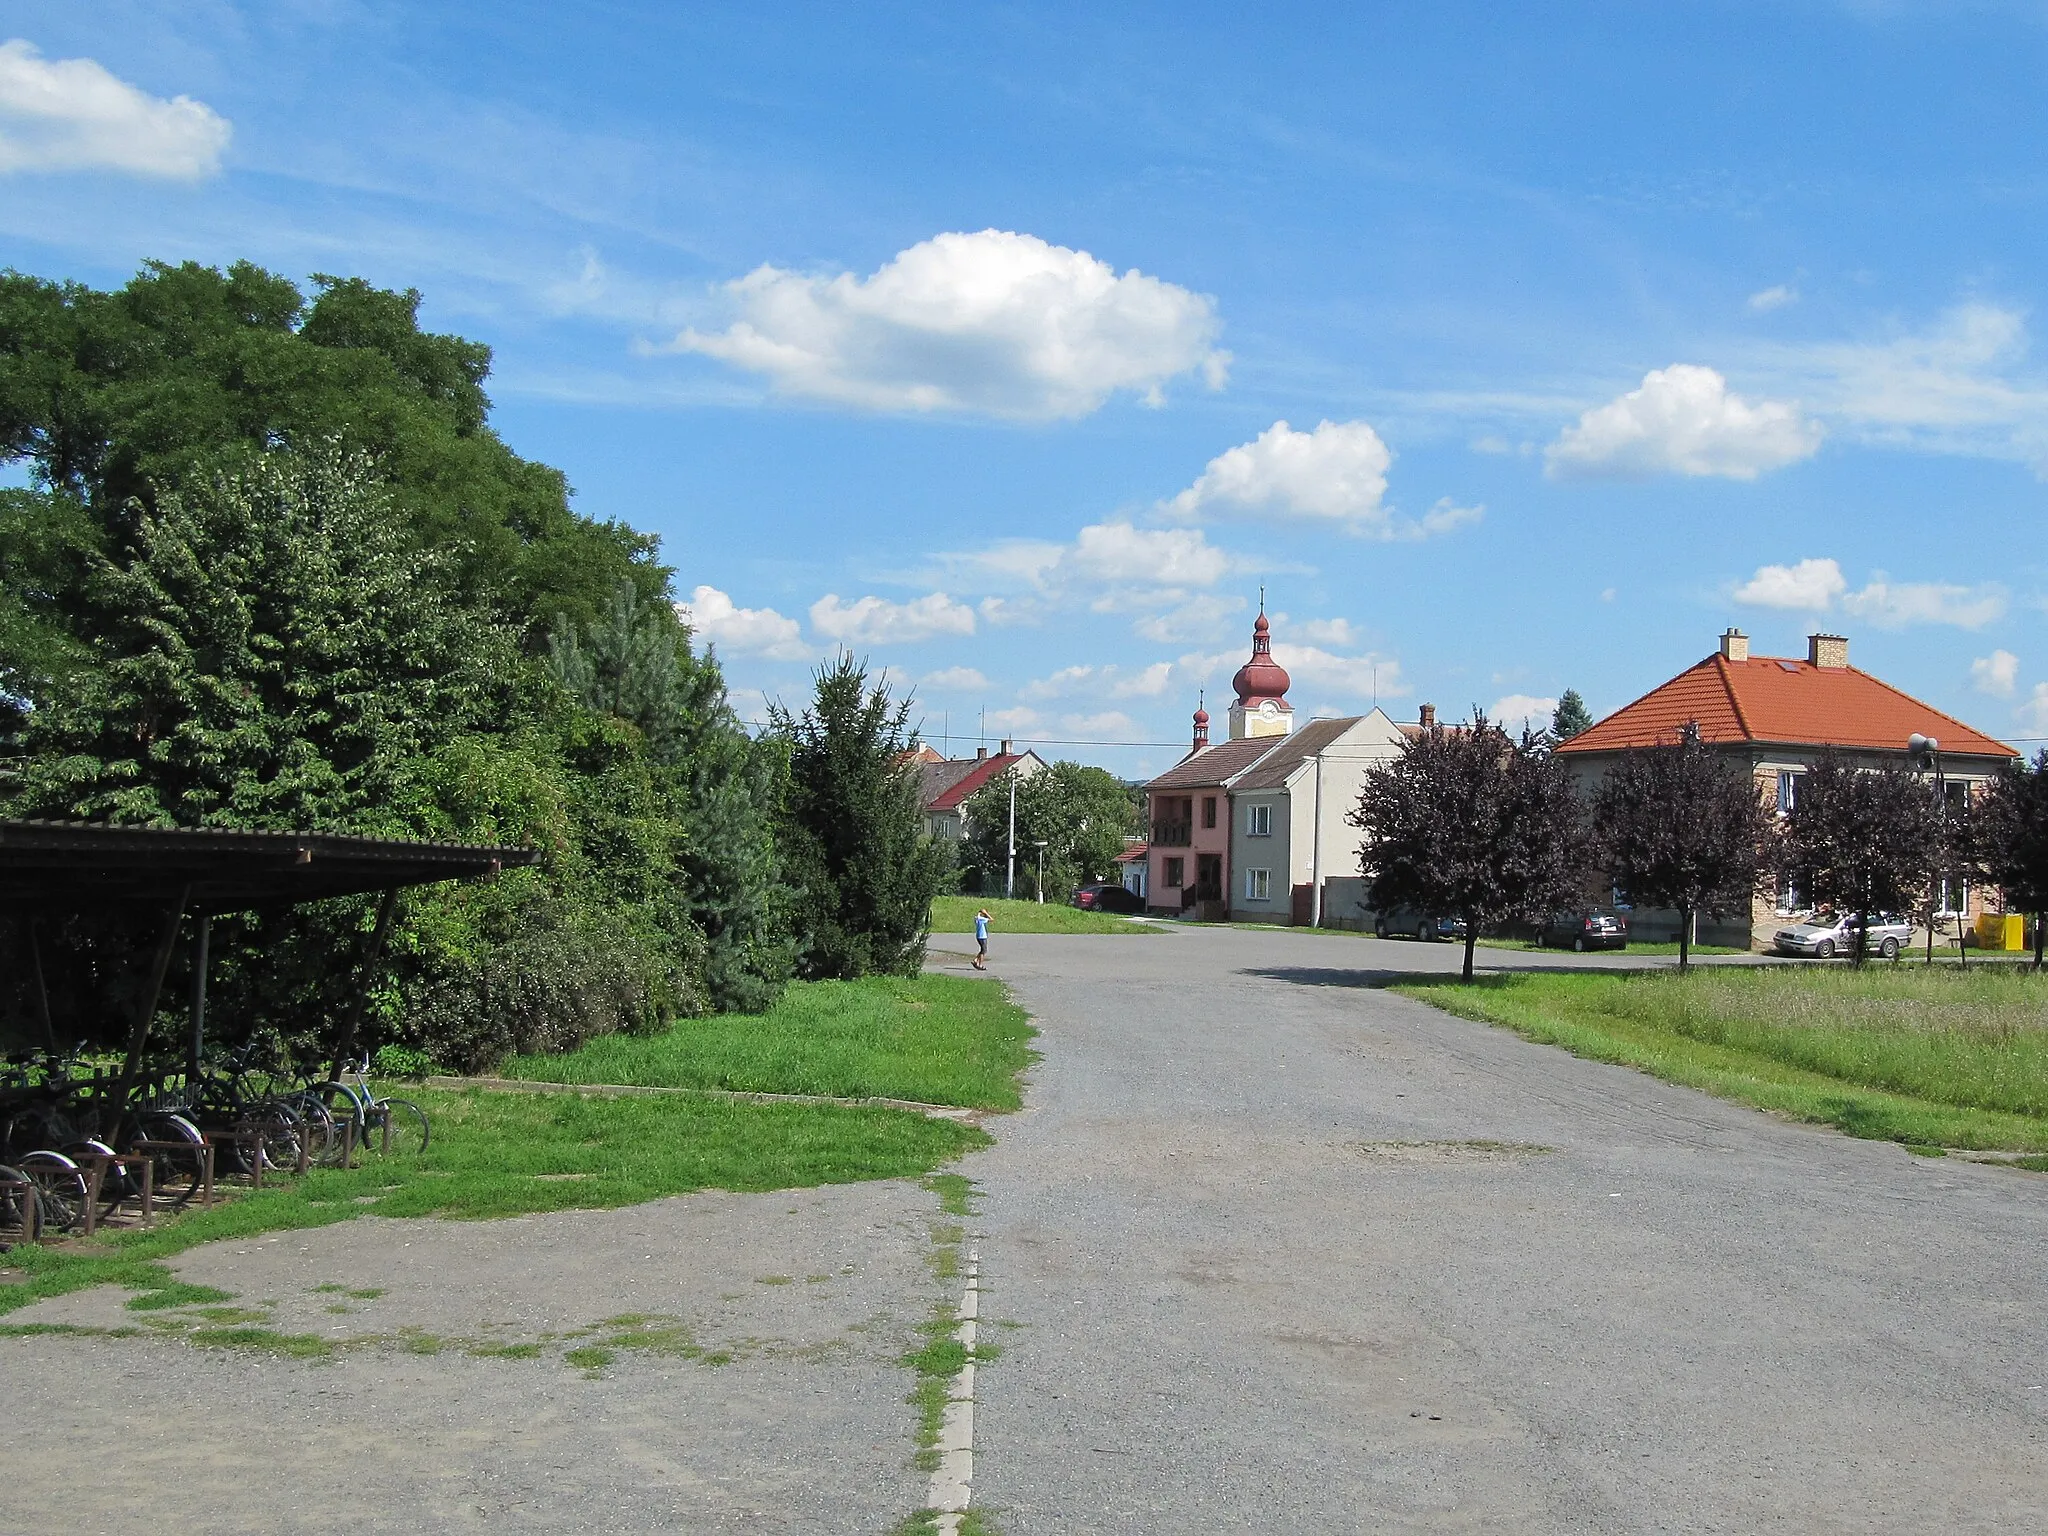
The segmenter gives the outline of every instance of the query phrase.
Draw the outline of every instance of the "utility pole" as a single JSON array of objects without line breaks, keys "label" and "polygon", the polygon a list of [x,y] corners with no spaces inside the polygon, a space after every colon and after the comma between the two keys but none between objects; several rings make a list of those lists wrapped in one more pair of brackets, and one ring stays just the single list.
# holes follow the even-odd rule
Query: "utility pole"
[{"label": "utility pole", "polygon": [[1016,777],[1014,770],[1008,770],[1010,774],[1008,828],[1008,847],[1005,898],[1013,900],[1016,851]]},{"label": "utility pole", "polygon": [[1318,751],[1315,756],[1315,783],[1312,838],[1311,881],[1312,886],[1310,924],[1312,928],[1320,928],[1323,894],[1321,864],[1321,849],[1323,817],[1323,751]]}]

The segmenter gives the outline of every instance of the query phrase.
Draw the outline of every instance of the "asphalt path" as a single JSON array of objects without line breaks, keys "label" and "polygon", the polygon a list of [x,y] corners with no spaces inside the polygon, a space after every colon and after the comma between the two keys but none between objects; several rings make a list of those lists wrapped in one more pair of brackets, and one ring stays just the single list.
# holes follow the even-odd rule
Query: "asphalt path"
[{"label": "asphalt path", "polygon": [[[2048,1178],[1905,1153],[1764,1115],[1463,1021],[1379,988],[1391,973],[1456,967],[1452,946],[1213,928],[1149,938],[995,937],[994,972],[1012,983],[1042,1032],[1027,1108],[963,1167],[979,1184],[983,1312],[1005,1352],[976,1376],[974,1500],[1007,1536],[1062,1532],[1955,1532],[2048,1530]],[[1481,963],[1506,968],[1645,963],[1629,959],[1482,951]],[[964,938],[937,936],[934,968],[964,968]]]}]

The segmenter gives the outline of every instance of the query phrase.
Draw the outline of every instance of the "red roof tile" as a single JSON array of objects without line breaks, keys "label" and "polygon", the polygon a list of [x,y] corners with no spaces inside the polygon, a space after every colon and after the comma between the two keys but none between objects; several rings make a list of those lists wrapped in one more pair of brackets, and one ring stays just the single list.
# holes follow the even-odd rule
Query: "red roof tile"
[{"label": "red roof tile", "polygon": [[1943,753],[2008,758],[2017,755],[2012,748],[1854,667],[1819,667],[1803,660],[1757,657],[1733,662],[1716,653],[1559,746],[1560,753],[1589,753],[1671,743],[1686,723],[1695,722],[1704,741],[1900,751],[1915,732],[1939,739]]},{"label": "red roof tile", "polygon": [[944,812],[956,809],[970,795],[1011,766],[1020,762],[1025,754],[1002,754],[998,753],[973,764],[967,771],[928,801],[924,808],[928,812]]},{"label": "red roof tile", "polygon": [[1194,753],[1144,786],[1148,790],[1223,786],[1275,748],[1284,744],[1286,737],[1271,736],[1229,740],[1212,744]]}]

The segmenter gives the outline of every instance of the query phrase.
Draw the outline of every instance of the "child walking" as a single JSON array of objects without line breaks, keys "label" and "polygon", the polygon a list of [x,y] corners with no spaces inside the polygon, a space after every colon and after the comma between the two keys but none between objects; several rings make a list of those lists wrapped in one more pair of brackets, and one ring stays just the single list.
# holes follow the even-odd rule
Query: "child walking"
[{"label": "child walking", "polygon": [[978,970],[987,970],[988,938],[990,915],[987,909],[981,909],[976,913],[974,931],[978,946],[978,954],[972,966]]}]

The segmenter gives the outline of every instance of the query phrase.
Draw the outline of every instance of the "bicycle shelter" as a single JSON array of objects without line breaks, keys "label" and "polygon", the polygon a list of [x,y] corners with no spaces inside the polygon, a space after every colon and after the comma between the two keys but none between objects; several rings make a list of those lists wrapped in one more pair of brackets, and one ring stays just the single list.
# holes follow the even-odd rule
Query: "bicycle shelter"
[{"label": "bicycle shelter", "polygon": [[193,917],[189,1063],[196,1074],[203,1039],[210,925],[214,915],[378,892],[377,922],[358,962],[357,982],[337,1050],[337,1062],[352,1049],[369,975],[381,956],[396,893],[406,887],[482,877],[539,862],[539,849],[375,838],[308,832],[161,828],[31,820],[0,820],[0,907],[20,919],[26,931],[30,988],[48,1044],[55,1038],[37,933],[41,920],[118,906],[160,914],[161,924],[135,1004],[116,1102],[124,1103],[140,1077],[149,1030],[184,920]]}]

